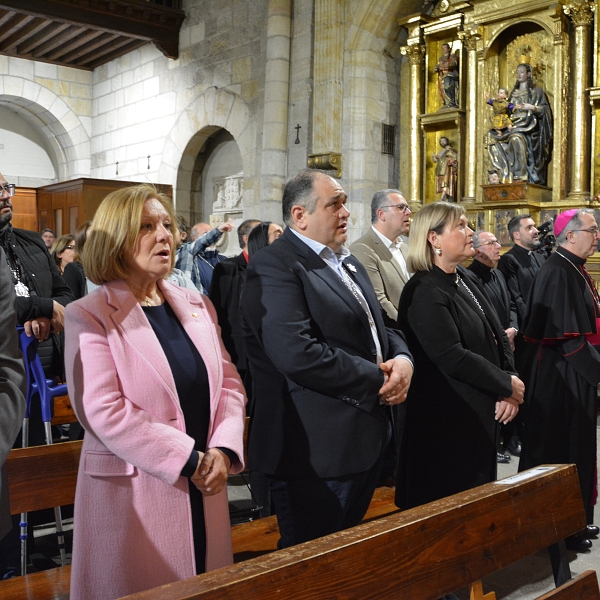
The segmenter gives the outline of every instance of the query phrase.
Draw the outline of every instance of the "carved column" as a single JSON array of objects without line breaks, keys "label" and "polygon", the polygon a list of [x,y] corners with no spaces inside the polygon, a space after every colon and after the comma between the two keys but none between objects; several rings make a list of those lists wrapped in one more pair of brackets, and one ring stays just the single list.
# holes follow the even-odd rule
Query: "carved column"
[{"label": "carved column", "polygon": [[316,0],[314,21],[315,25],[314,52],[314,76],[312,147],[313,153],[309,155],[308,165],[312,168],[335,169],[337,177],[341,177],[341,157],[342,103],[343,98],[342,83],[343,72],[344,0]]},{"label": "carved column", "polygon": [[465,191],[462,202],[475,202],[477,190],[477,162],[476,158],[479,149],[477,141],[477,42],[481,37],[479,33],[467,32],[459,32],[459,36],[467,53],[467,64],[466,75],[467,79],[466,112],[467,118],[466,127],[465,178]]},{"label": "carved column", "polygon": [[589,160],[590,146],[591,114],[586,89],[590,86],[591,58],[590,53],[591,41],[590,37],[593,18],[593,6],[584,0],[570,2],[563,6],[564,12],[572,19],[575,31],[573,53],[573,75],[572,82],[573,98],[571,122],[571,140],[572,144],[570,162],[570,191],[567,198],[585,201],[590,199],[590,164]]},{"label": "carved column", "polygon": [[423,175],[422,152],[422,137],[419,117],[424,112],[422,83],[423,79],[423,68],[426,46],[419,44],[400,47],[401,55],[408,56],[410,65],[410,92],[409,119],[410,123],[408,157],[410,174],[408,197],[410,203],[423,205]]}]

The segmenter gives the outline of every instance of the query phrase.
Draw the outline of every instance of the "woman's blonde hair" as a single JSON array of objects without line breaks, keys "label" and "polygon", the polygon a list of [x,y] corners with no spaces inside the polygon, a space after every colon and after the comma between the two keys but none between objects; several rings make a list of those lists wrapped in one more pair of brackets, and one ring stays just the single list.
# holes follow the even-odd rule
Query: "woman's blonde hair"
[{"label": "woman's blonde hair", "polygon": [[[98,285],[117,279],[125,280],[128,276],[127,258],[133,255],[140,231],[143,208],[146,201],[152,199],[158,200],[166,210],[174,227],[175,225],[175,213],[171,200],[152,185],[142,184],[116,190],[108,195],[99,206],[93,219],[93,226],[83,249],[82,262],[87,277],[94,283]],[[174,247],[172,248],[170,271],[173,267],[175,258]]]},{"label": "woman's blonde hair", "polygon": [[434,249],[427,239],[431,230],[440,235],[450,222],[453,226],[465,212],[461,206],[454,203],[440,201],[428,204],[413,217],[410,229],[410,239],[408,247],[407,266],[408,270],[412,272],[433,270],[434,262]]}]

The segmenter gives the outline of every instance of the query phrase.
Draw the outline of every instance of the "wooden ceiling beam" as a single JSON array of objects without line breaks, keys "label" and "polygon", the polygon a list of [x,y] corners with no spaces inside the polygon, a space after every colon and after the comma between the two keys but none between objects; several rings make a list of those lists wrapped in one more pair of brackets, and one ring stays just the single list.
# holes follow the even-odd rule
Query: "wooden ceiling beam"
[{"label": "wooden ceiling beam", "polygon": [[[92,62],[113,52],[118,50],[124,46],[130,44],[138,44],[134,47],[139,47],[148,43],[142,40],[133,40],[127,37],[119,36],[110,45],[106,45],[82,57],[74,62],[76,66],[87,65]],[[109,59],[102,62],[107,62]],[[122,50],[121,53],[125,53]],[[122,54],[118,54],[119,57]]]},{"label": "wooden ceiling beam", "polygon": [[68,53],[81,47],[92,41],[102,35],[104,35],[104,31],[94,30],[89,30],[84,34],[79,36],[68,43],[59,47],[53,51],[46,54],[46,56],[49,60],[53,60],[64,57]]},{"label": "wooden ceiling beam", "polygon": [[140,40],[131,40],[130,38],[129,44],[123,46],[119,49],[107,54],[105,54],[97,60],[91,61],[87,63],[87,67],[93,69],[109,61],[117,58],[125,54],[143,46],[147,44],[147,42]]},{"label": "wooden ceiling beam", "polygon": [[186,14],[181,10],[167,7],[142,0],[96,0],[92,2],[83,2],[79,0],[20,0],[0,0],[0,8],[16,11],[44,18],[50,18],[76,25],[84,24],[96,29],[154,42],[169,58],[177,58],[179,31]]},{"label": "wooden ceiling beam", "polygon": [[0,44],[0,50],[5,51],[11,50],[20,45],[46,27],[47,27],[50,22],[42,18],[35,18],[28,25],[20,29],[7,38],[4,42]]},{"label": "wooden ceiling beam", "polygon": [[32,51],[52,38],[60,34],[66,29],[70,27],[70,25],[66,23],[58,23],[47,20],[45,28],[35,35],[19,44],[17,48],[17,54],[26,54]]},{"label": "wooden ceiling beam", "polygon": [[63,32],[37,47],[30,53],[35,57],[44,56],[59,46],[68,42],[85,31],[85,28],[71,26],[64,30]]},{"label": "wooden ceiling beam", "polygon": [[116,34],[111,34],[104,32],[100,32],[102,35],[94,41],[65,55],[61,56],[61,60],[65,62],[70,63],[81,57],[86,55],[100,47],[106,45],[110,45],[116,39],[120,37]]},{"label": "wooden ceiling beam", "polygon": [[8,22],[0,32],[0,42],[11,36],[14,32],[18,32],[31,21],[35,18],[31,16],[26,14],[15,14],[13,18]]}]

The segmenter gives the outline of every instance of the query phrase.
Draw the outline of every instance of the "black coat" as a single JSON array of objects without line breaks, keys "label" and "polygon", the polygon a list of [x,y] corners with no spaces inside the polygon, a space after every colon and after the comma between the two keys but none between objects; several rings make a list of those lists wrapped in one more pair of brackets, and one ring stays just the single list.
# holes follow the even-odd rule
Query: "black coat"
[{"label": "black coat", "polygon": [[87,293],[87,282],[84,269],[82,263],[78,261],[74,261],[67,264],[64,270],[63,276],[65,281],[71,290],[76,300],[84,297]]},{"label": "black coat", "polygon": [[[389,410],[379,403],[378,392],[384,381],[383,373],[376,363],[376,349],[366,313],[338,275],[311,249],[288,228],[279,239],[253,256],[248,266],[242,300],[243,331],[254,384],[254,408],[251,416],[249,436],[249,468],[284,479],[292,477],[338,477],[367,471],[375,465],[388,440]],[[351,256],[344,261],[347,272],[361,288],[372,312],[378,332],[384,360],[401,354],[410,355],[401,333],[384,327],[381,309],[367,274],[358,260]]]},{"label": "black coat", "polygon": [[208,295],[215,307],[223,341],[226,348],[238,370],[245,370],[247,364],[242,337],[241,326],[240,297],[243,284],[243,275],[248,265],[243,253],[237,256],[218,263],[214,269],[210,290]]},{"label": "black coat", "polygon": [[411,508],[492,481],[496,476],[496,437],[495,404],[499,397],[507,397],[512,394],[511,377],[514,372],[513,359],[508,340],[493,308],[480,285],[473,281],[461,266],[458,271],[477,298],[485,316],[464,289],[457,287],[457,274],[447,274],[435,266],[432,271],[416,273],[404,287],[399,306],[399,325],[405,333],[415,360],[415,371],[406,403],[406,418],[400,453],[397,481],[396,502],[401,508]]},{"label": "black coat", "polygon": [[10,224],[6,233],[8,242],[13,248],[24,271],[25,282],[33,293],[30,297],[17,297],[17,315],[18,323],[22,324],[29,320],[41,317],[52,318],[53,312],[53,300],[64,306],[74,299],[72,292],[64,280],[56,264],[50,255],[40,235],[31,231],[13,228]]},{"label": "black coat", "polygon": [[498,269],[494,269],[489,267],[478,260],[474,259],[468,269],[481,283],[488,297],[495,309],[502,326],[505,330],[512,327],[518,330],[518,322],[516,306],[512,299],[503,274]]},{"label": "black coat", "polygon": [[545,257],[537,252],[530,252],[524,248],[515,244],[512,248],[501,257],[498,265],[498,269],[504,275],[509,290],[516,307],[519,325],[519,329],[521,328],[526,311],[527,302],[533,280],[537,272],[545,261]]},{"label": "black coat", "polygon": [[0,479],[0,538],[1,540],[10,528],[11,524],[6,473],[3,465],[21,426],[25,408],[25,400],[26,382],[22,358],[19,351],[16,324],[16,315],[14,287],[10,285],[11,275],[6,262],[4,251],[0,247]]}]

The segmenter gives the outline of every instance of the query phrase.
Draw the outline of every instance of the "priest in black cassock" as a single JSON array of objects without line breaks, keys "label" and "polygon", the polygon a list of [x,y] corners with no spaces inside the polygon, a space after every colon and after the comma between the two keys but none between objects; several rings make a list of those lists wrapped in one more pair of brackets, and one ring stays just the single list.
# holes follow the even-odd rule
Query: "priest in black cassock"
[{"label": "priest in black cassock", "polygon": [[584,266],[586,261],[597,249],[600,235],[593,211],[588,209],[571,209],[562,213],[556,218],[554,230],[559,246],[555,253],[545,262],[534,279],[522,331],[526,341],[537,344],[537,356],[529,378],[525,378],[526,388],[525,408],[528,412],[519,469],[523,470],[545,463],[576,463],[588,525],[583,531],[567,540],[567,547],[577,551],[592,547],[591,539],[599,534],[598,528],[592,525],[597,492],[596,473],[596,437],[597,387],[600,382],[600,299],[593,281]]}]

